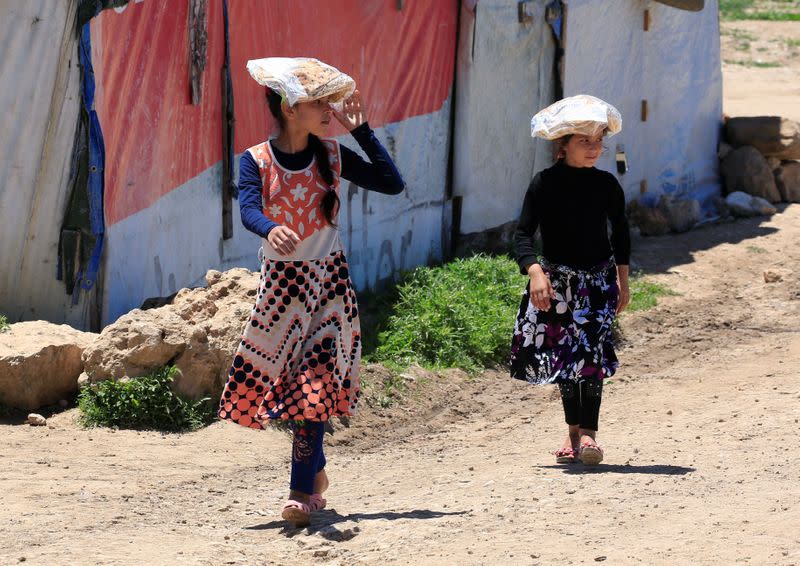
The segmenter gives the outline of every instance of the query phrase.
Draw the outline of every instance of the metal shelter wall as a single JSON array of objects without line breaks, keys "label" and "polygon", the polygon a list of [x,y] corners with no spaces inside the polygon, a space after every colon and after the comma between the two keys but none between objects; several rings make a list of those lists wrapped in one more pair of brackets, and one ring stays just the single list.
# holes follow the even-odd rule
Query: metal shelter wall
[{"label": "metal shelter wall", "polygon": [[24,2],[3,2],[0,6],[0,44],[3,55],[0,65],[0,107],[2,114],[0,125],[0,220],[0,309],[11,321],[45,319],[84,328],[88,326],[90,294],[81,294],[79,303],[73,306],[62,282],[56,279],[59,235],[65,207],[69,195],[67,190],[73,146],[80,106],[80,77],[75,19],[78,0],[32,0]]},{"label": "metal shelter wall", "polygon": [[484,231],[516,220],[523,197],[534,172],[553,163],[547,144],[536,144],[530,137],[530,118],[536,111],[552,102],[555,90],[553,68],[556,47],[552,31],[545,18],[546,0],[531,2],[530,23],[520,23],[517,3],[503,0],[480,0],[464,4],[462,10],[457,72],[454,171],[454,194],[462,197],[460,231],[463,235]]},{"label": "metal shelter wall", "polygon": [[[718,4],[716,0],[707,1],[701,12],[691,12],[644,0],[569,0],[566,23],[565,96],[583,93],[595,95],[617,106],[623,115],[623,131],[607,141],[608,148],[598,164],[599,168],[615,171],[615,151],[618,144],[623,144],[630,171],[618,176],[629,200],[641,197],[652,204],[660,194],[669,194],[681,199],[699,199],[706,219],[715,216],[711,198],[719,193],[717,148],[722,112],[722,91]],[[649,9],[649,30],[644,31],[644,11]]]}]

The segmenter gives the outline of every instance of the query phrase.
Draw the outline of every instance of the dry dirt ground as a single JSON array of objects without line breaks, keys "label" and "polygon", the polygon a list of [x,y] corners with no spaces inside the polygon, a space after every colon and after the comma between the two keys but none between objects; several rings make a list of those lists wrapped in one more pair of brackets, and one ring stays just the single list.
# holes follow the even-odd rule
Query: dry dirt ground
[{"label": "dry dirt ground", "polygon": [[[3,424],[0,475],[0,563],[46,564],[460,564],[580,564],[603,560],[610,564],[800,564],[800,485],[797,480],[800,457],[796,433],[800,416],[800,205],[791,205],[773,217],[706,227],[681,235],[636,241],[636,263],[678,294],[663,299],[655,309],[623,317],[626,345],[620,352],[623,368],[606,387],[600,436],[608,460],[594,470],[578,465],[556,465],[550,453],[562,440],[561,408],[555,391],[514,382],[498,371],[470,381],[454,371],[427,384],[414,381],[402,406],[369,409],[350,428],[337,430],[329,443],[330,507],[315,517],[310,529],[290,529],[275,515],[285,495],[290,441],[280,430],[258,432],[220,423],[186,436],[79,428],[74,409],[52,416],[48,428]],[[766,284],[764,269],[783,270],[783,281]]]},{"label": "dry dirt ground", "polygon": [[800,121],[800,27],[800,21],[771,22],[765,21],[722,22],[723,87],[724,91],[723,111],[731,116],[778,115]]},{"label": "dry dirt ground", "polygon": [[[329,506],[305,529],[289,529],[276,515],[286,493],[290,438],[278,430],[255,432],[220,422],[193,434],[178,435],[80,428],[73,409],[52,416],[46,429],[0,423],[0,564],[238,564],[589,564],[761,564],[800,565],[800,452],[797,434],[800,410],[800,205],[791,205],[772,217],[704,227],[687,234],[636,241],[634,258],[639,267],[679,294],[662,299],[654,310],[624,315],[625,347],[619,351],[623,366],[606,388],[599,435],[608,459],[595,469],[555,464],[551,453],[562,441],[562,413],[554,390],[530,387],[492,371],[470,381],[457,372],[412,382],[402,405],[368,408],[360,418],[328,438]],[[726,65],[726,109],[733,114],[740,102],[746,110],[738,114],[773,113],[783,101],[790,116],[789,92],[776,87],[759,110],[761,81],[778,81],[777,77],[739,78],[739,73],[782,73],[782,69]],[[783,281],[766,284],[764,269],[782,270]],[[367,377],[378,381],[380,370],[371,367]],[[750,97],[738,102],[734,93],[747,91]]]}]

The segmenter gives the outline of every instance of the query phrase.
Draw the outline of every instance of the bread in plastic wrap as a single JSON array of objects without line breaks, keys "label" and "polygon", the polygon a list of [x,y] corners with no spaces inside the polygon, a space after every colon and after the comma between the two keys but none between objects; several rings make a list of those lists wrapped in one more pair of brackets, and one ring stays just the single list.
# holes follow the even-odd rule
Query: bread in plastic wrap
[{"label": "bread in plastic wrap", "polygon": [[272,57],[247,61],[247,69],[250,74],[259,84],[270,88],[279,94],[292,106],[299,102],[305,102],[327,98],[330,103],[337,103],[347,98],[355,91],[355,80],[333,67],[313,58],[294,58]]},{"label": "bread in plastic wrap", "polygon": [[531,123],[531,136],[550,140],[554,140],[567,135],[585,135],[594,136],[605,132],[609,137],[622,130],[622,117],[619,111],[613,106],[598,98],[588,95],[578,95],[563,99],[543,109],[533,116]]}]

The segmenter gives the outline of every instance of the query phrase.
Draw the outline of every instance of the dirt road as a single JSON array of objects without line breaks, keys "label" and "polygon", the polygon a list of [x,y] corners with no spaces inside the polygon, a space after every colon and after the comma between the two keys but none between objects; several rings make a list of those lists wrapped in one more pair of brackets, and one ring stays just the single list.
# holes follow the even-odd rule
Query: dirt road
[{"label": "dirt road", "polygon": [[[793,204],[768,221],[750,220],[637,242],[635,261],[680,295],[666,297],[655,310],[624,316],[626,347],[621,350],[622,370],[607,386],[599,435],[608,460],[595,470],[555,464],[550,453],[562,439],[561,409],[554,390],[527,386],[491,372],[471,382],[455,372],[431,385],[412,388],[406,407],[370,410],[350,428],[337,431],[328,450],[330,476],[329,509],[320,513],[309,529],[290,530],[275,516],[286,490],[290,438],[279,431],[255,432],[220,423],[188,436],[82,429],[74,424],[75,410],[53,416],[48,428],[1,425],[0,478],[0,563],[61,564],[490,564],[579,564],[601,561],[611,564],[800,564],[800,486],[796,480],[800,461],[796,434],[800,403],[800,206]],[[784,269],[784,280],[768,284],[762,278],[765,268]]]}]

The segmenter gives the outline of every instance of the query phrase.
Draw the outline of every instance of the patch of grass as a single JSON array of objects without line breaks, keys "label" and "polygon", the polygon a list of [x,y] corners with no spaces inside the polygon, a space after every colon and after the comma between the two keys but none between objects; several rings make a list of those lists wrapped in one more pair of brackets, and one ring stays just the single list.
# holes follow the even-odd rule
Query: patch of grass
[{"label": "patch of grass", "polygon": [[786,38],[784,41],[786,46],[789,48],[800,48],[800,39],[790,38]]},{"label": "patch of grass", "polygon": [[5,315],[0,314],[0,332],[6,331],[10,326]]},{"label": "patch of grass", "polygon": [[511,334],[524,282],[514,261],[505,256],[492,257],[477,255],[467,259],[459,259],[440,267],[420,267],[406,274],[398,285],[396,298],[378,336],[376,348],[368,358],[372,361],[404,367],[415,363],[431,369],[457,367],[472,373],[507,361]]},{"label": "patch of grass", "polygon": [[663,285],[649,280],[640,274],[637,274],[630,278],[630,289],[631,297],[627,312],[633,312],[647,310],[656,306],[658,302],[658,297],[669,296],[673,296],[678,294]]},{"label": "patch of grass", "polygon": [[367,397],[374,399],[380,407],[387,408],[392,405],[408,391],[408,387],[403,376],[401,375],[404,368],[390,362],[384,362],[384,366],[392,372],[390,376],[374,381],[369,378],[362,378],[362,386]]},{"label": "patch of grass", "polygon": [[734,28],[729,29],[725,29],[721,30],[721,35],[730,36],[737,40],[750,42],[756,40],[756,36],[745,30]]},{"label": "patch of grass", "polygon": [[767,250],[761,247],[754,245],[748,245],[746,248],[748,252],[759,254],[767,253]]},{"label": "patch of grass", "polygon": [[800,3],[796,0],[775,0],[769,2],[750,0],[720,0],[720,12],[722,19],[730,21],[745,20],[790,21],[800,21]]},{"label": "patch of grass", "polygon": [[742,60],[725,60],[724,62],[728,64],[739,65],[748,67],[767,68],[775,68],[782,67],[784,64],[777,62],[760,61]]},{"label": "patch of grass", "polygon": [[186,400],[173,391],[170,386],[177,372],[175,367],[167,366],[142,377],[120,381],[108,380],[87,386],[79,393],[78,402],[82,422],[87,426],[102,426],[126,429],[155,430],[177,432],[195,430],[213,421],[215,414],[209,399],[204,399],[197,401]]}]

